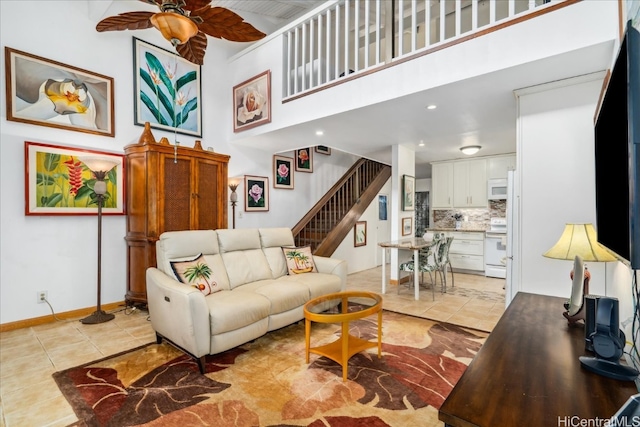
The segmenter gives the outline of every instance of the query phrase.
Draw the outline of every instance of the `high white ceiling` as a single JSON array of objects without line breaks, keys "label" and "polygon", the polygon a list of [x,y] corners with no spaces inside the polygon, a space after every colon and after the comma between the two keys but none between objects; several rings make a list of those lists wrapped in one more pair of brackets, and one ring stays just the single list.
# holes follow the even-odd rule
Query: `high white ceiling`
[{"label": "high white ceiling", "polygon": [[[416,178],[427,178],[431,176],[430,162],[464,157],[459,148],[466,145],[481,145],[482,149],[475,156],[516,152],[516,109],[515,90],[605,70],[609,66],[614,42],[605,42],[568,53],[440,87],[363,108],[243,139],[239,143],[254,145],[275,152],[291,150],[291,141],[310,141],[318,128],[326,130],[325,139],[315,143],[391,164],[391,146],[401,144],[416,151]],[[258,16],[274,24],[274,28],[282,27],[324,3],[324,0],[212,0],[211,5],[230,8],[250,22],[251,15]],[[425,109],[426,102],[438,104],[438,109],[429,111]],[[421,140],[426,144],[422,147],[418,146]],[[107,4],[112,2],[89,2]]]}]

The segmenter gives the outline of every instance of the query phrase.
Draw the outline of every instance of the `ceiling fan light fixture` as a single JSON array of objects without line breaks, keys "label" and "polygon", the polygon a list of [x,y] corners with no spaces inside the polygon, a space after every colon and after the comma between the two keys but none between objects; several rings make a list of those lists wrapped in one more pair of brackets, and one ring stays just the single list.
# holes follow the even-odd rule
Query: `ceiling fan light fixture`
[{"label": "ceiling fan light fixture", "polygon": [[199,32],[198,27],[192,20],[185,16],[174,12],[161,12],[155,14],[149,18],[153,26],[159,30],[165,39],[171,42],[174,46],[185,43]]},{"label": "ceiling fan light fixture", "polygon": [[460,150],[466,155],[472,155],[478,152],[481,148],[481,146],[477,145],[471,145],[469,146],[461,147]]}]

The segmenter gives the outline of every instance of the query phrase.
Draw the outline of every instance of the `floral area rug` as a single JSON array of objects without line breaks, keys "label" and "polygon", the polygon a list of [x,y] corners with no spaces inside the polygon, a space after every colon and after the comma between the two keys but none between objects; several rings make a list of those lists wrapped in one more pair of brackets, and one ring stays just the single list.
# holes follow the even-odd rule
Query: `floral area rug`
[{"label": "floral area rug", "polygon": [[[206,357],[206,375],[201,375],[194,360],[168,344],[150,344],[88,364],[55,373],[54,378],[80,420],[74,426],[301,426],[381,426],[424,426],[437,424],[437,411],[489,334],[439,322],[383,311],[382,358],[377,358],[377,347],[355,355],[349,360],[348,381],[342,382],[342,366],[327,358],[311,354],[309,364],[305,363],[304,321],[269,333],[254,341],[220,354]],[[332,342],[340,335],[340,325],[312,323],[311,347]],[[376,315],[350,323],[350,334],[365,339],[375,340],[377,336]]]}]

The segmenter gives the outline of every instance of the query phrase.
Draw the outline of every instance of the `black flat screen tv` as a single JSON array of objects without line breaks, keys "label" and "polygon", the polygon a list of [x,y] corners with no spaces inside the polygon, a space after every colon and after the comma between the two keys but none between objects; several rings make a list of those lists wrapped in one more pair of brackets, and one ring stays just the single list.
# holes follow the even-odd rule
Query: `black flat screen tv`
[{"label": "black flat screen tv", "polygon": [[607,248],[619,258],[630,265],[632,269],[640,269],[640,32],[628,22],[625,34],[603,95],[595,123],[595,173],[596,195],[596,223],[598,242]]}]

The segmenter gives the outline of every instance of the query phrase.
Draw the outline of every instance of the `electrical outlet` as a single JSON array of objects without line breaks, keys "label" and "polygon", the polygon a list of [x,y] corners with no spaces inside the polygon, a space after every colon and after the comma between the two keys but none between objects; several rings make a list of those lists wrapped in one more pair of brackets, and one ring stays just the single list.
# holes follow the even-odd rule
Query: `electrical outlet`
[{"label": "electrical outlet", "polygon": [[47,291],[38,291],[37,294],[37,302],[40,303],[46,303],[44,302],[48,299],[48,295]]}]

